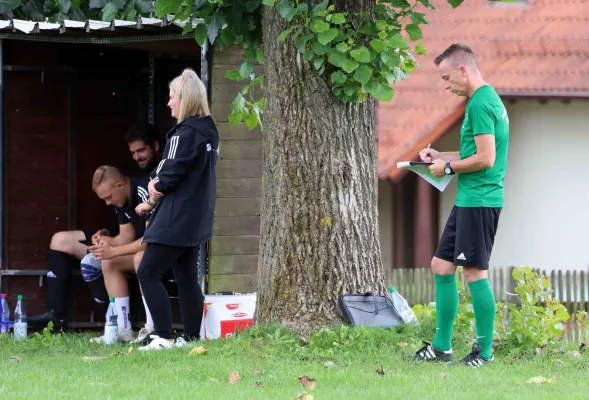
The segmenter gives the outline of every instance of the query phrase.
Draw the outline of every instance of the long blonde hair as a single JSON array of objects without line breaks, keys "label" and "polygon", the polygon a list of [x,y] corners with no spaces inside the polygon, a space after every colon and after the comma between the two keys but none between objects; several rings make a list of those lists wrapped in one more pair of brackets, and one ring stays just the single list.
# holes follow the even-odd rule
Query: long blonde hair
[{"label": "long blonde hair", "polygon": [[209,116],[210,114],[207,95],[207,91],[205,86],[193,69],[187,67],[182,73],[171,81],[168,88],[175,93],[180,103],[180,111],[177,119],[180,123],[190,116]]}]

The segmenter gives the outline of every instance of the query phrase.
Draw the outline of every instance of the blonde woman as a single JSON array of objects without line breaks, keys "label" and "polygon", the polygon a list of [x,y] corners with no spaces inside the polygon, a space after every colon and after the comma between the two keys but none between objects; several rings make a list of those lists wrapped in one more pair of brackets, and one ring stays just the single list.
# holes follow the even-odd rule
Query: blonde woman
[{"label": "blonde woman", "polygon": [[[216,195],[216,165],[219,140],[218,133],[209,111],[206,88],[193,70],[185,69],[182,74],[174,79],[169,86],[169,108],[177,123],[167,135],[163,158],[152,175],[153,177],[148,186],[150,199],[136,208],[139,214],[152,213],[142,241],[147,244],[137,274],[148,307],[153,317],[154,331],[138,350],[156,350],[185,345],[187,341],[198,340],[203,313],[204,296],[197,280],[197,264],[200,244],[211,238]],[[173,339],[170,299],[161,279],[165,271],[172,266],[179,290],[179,297],[184,326],[184,336]]]}]

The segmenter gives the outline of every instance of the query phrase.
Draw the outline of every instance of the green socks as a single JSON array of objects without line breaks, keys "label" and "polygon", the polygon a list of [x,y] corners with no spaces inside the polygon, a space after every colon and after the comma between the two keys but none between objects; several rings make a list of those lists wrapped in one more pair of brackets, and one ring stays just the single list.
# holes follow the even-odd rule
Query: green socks
[{"label": "green socks", "polygon": [[436,296],[436,331],[432,345],[438,350],[447,351],[451,349],[451,345],[454,323],[457,313],[459,300],[458,289],[455,275],[434,275],[435,279]]},{"label": "green socks", "polygon": [[493,292],[488,279],[481,279],[468,284],[472,299],[473,310],[475,315],[477,336],[477,343],[481,345],[482,349],[480,355],[489,360],[492,356],[492,346],[496,313],[496,304]]}]

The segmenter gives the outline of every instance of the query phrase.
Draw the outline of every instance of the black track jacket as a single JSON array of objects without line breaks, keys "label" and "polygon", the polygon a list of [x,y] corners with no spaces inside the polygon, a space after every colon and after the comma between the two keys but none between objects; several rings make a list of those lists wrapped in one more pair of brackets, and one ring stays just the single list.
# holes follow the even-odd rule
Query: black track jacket
[{"label": "black track jacket", "polygon": [[163,156],[155,171],[156,190],[164,194],[154,209],[142,240],[145,243],[157,243],[173,246],[192,247],[210,239],[212,235],[213,217],[216,199],[216,166],[219,135],[211,116],[199,117],[191,116],[174,127],[166,136],[166,144]]}]

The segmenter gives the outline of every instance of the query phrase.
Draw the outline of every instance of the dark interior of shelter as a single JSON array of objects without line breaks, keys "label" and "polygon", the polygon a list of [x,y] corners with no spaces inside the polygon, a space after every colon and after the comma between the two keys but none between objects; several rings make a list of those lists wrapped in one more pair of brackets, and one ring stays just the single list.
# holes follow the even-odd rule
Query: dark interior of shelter
[{"label": "dark interior of shelter", "polygon": [[[137,169],[124,138],[127,128],[136,123],[153,123],[161,139],[175,123],[167,108],[169,82],[186,67],[191,67],[200,75],[201,50],[194,40],[178,40],[100,45],[96,44],[62,43],[4,39],[2,43],[3,82],[2,125],[3,153],[3,243],[2,270],[31,272],[2,276],[2,290],[12,298],[24,294],[28,315],[46,311],[46,284],[44,276],[33,271],[46,270],[49,244],[53,233],[65,230],[95,231],[107,225],[117,225],[114,210],[97,197],[91,187],[92,174],[102,164],[114,165],[127,174],[137,173]],[[95,304],[87,287],[80,275],[71,278],[70,320],[79,328],[88,328],[105,319],[101,309]],[[142,319],[143,308],[138,303],[132,320]],[[138,294],[138,281],[130,280],[131,295]],[[176,309],[175,320],[180,318]]]}]

